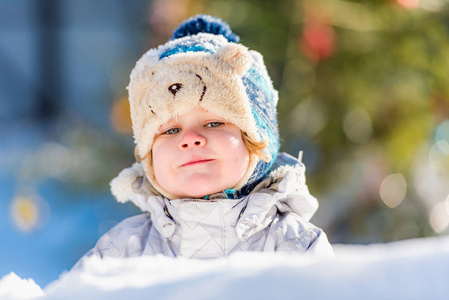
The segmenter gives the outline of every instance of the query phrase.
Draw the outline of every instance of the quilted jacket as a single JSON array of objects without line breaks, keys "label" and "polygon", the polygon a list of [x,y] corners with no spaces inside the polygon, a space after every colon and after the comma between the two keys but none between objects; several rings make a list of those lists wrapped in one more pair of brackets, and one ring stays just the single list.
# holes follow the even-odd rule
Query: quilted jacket
[{"label": "quilted jacket", "polygon": [[162,254],[168,256],[182,256],[192,258],[213,258],[224,257],[236,252],[249,251],[304,253],[317,257],[333,256],[333,251],[324,231],[308,222],[318,208],[318,201],[311,196],[305,183],[305,169],[301,162],[282,152],[278,157],[273,170],[265,179],[254,188],[253,192],[243,198],[231,199],[225,192],[209,196],[209,200],[201,199],[181,199],[169,200],[157,194],[145,178],[142,166],[137,163],[121,172],[118,177],[111,182],[112,192],[120,202],[133,201],[144,213],[126,219],[114,227],[101,238],[96,245],[86,256],[98,256],[125,257]]}]

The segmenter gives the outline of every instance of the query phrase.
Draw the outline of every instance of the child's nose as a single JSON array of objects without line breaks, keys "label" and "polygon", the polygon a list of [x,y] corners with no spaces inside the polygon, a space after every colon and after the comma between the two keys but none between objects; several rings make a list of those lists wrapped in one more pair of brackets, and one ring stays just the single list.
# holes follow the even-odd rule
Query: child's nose
[{"label": "child's nose", "polygon": [[207,141],[205,137],[197,132],[192,130],[193,131],[189,131],[185,132],[182,138],[179,143],[179,147],[182,151],[183,150],[190,148],[198,147],[202,147],[207,144],[206,143]]}]

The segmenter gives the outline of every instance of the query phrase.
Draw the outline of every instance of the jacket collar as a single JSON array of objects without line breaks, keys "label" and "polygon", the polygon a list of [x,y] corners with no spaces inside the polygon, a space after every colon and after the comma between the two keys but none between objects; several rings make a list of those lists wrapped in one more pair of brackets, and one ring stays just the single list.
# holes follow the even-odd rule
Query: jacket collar
[{"label": "jacket collar", "polygon": [[274,170],[259,183],[249,195],[238,199],[228,199],[223,192],[210,196],[209,200],[199,199],[181,199],[169,200],[160,195],[145,178],[143,167],[140,163],[136,163],[130,168],[124,169],[111,183],[111,190],[118,202],[124,202],[131,201],[143,211],[150,213],[152,221],[156,229],[164,236],[168,238],[172,236],[176,229],[176,225],[182,222],[195,222],[195,220],[205,222],[208,213],[219,208],[223,216],[228,218],[227,222],[234,223],[239,240],[245,240],[257,232],[269,225],[278,211],[282,213],[292,212],[309,221],[318,208],[318,201],[309,192],[305,182],[305,168],[303,164],[285,153],[281,153],[275,163]]}]

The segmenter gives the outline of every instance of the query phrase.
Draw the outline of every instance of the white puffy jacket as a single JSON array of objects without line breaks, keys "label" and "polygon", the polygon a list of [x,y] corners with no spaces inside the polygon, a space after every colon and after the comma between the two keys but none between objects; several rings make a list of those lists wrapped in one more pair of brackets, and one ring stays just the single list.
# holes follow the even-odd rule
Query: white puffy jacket
[{"label": "white puffy jacket", "polygon": [[318,208],[318,201],[309,192],[305,182],[305,168],[299,161],[283,153],[278,156],[274,170],[247,196],[237,199],[227,199],[225,192],[216,194],[207,199],[183,199],[169,200],[157,194],[145,179],[143,168],[138,162],[130,168],[124,170],[111,183],[112,191],[119,202],[132,201],[145,213],[126,219],[114,227],[100,239],[95,247],[86,256],[100,256],[125,257],[162,254],[168,256],[182,256],[192,258],[213,258],[224,257],[236,252],[245,251],[262,251],[267,252],[280,251],[294,253],[305,253],[320,257],[333,256],[333,251],[324,232],[308,222]]}]

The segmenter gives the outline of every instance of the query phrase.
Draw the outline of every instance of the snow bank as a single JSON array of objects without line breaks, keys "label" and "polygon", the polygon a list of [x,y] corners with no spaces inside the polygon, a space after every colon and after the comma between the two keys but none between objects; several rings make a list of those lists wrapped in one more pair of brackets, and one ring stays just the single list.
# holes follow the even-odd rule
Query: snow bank
[{"label": "snow bank", "polygon": [[[31,281],[22,280],[12,273],[0,280],[0,299],[43,299],[47,300],[60,299],[105,299],[109,300],[122,299],[243,299],[311,299],[409,299],[448,299],[449,291],[449,237],[414,240],[365,246],[335,245],[336,259],[315,261],[309,258],[289,256],[284,254],[246,253],[232,256],[226,260],[222,259],[208,260],[190,260],[183,258],[170,258],[161,256],[130,258],[125,260],[111,259],[90,259],[83,270],[64,274],[57,280],[45,287],[42,298],[42,291]],[[30,294],[17,296],[12,293],[8,294],[1,291],[13,281],[14,286],[22,290],[29,288]],[[6,294],[10,298],[3,298]]]},{"label": "snow bank", "polygon": [[44,296],[44,294],[40,287],[31,279],[26,280],[22,279],[15,274],[11,273],[3,277],[0,281],[0,299],[32,299],[37,297]]}]

